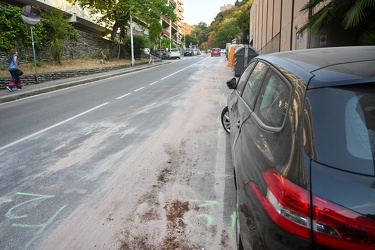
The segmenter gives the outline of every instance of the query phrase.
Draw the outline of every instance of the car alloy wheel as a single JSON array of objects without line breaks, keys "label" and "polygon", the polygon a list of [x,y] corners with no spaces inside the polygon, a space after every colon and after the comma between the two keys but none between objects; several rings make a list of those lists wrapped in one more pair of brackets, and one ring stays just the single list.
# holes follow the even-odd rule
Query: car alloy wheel
[{"label": "car alloy wheel", "polygon": [[224,129],[227,133],[230,133],[230,128],[229,111],[227,105],[222,111],[221,115],[221,119],[222,125]]}]

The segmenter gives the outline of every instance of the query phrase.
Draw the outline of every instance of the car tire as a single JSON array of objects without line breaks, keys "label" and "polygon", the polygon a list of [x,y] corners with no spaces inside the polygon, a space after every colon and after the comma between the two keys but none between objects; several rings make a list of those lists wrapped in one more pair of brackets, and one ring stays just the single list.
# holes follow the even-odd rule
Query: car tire
[{"label": "car tire", "polygon": [[230,128],[229,111],[228,106],[227,106],[222,110],[221,117],[221,122],[224,129],[229,135],[230,133]]}]

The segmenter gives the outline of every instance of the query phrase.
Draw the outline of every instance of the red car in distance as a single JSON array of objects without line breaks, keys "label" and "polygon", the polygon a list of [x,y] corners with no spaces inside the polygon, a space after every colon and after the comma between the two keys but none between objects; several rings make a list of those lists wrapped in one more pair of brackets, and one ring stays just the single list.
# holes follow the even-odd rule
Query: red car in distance
[{"label": "red car in distance", "polygon": [[221,56],[221,49],[219,48],[212,48],[211,53],[211,57],[216,56]]}]

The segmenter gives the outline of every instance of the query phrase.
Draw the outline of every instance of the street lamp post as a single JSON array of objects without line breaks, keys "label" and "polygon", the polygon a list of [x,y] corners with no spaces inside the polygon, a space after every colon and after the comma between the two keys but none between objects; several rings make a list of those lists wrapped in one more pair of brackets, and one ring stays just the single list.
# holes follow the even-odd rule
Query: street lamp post
[{"label": "street lamp post", "polygon": [[172,22],[170,19],[170,39],[169,50],[171,50],[172,38]]},{"label": "street lamp post", "polygon": [[131,44],[131,64],[133,67],[135,63],[134,60],[135,62],[134,57],[134,51],[133,38],[133,34],[132,19],[132,15],[130,15],[130,28]]},{"label": "street lamp post", "polygon": [[160,37],[159,42],[160,43],[159,50],[159,56],[161,60],[162,58],[162,54],[161,45],[161,41],[163,37],[163,34],[160,34],[159,39]]},{"label": "street lamp post", "polygon": [[36,7],[32,5],[26,5],[22,7],[21,16],[23,20],[23,21],[30,25],[31,36],[32,40],[32,47],[33,51],[34,61],[35,74],[36,82],[38,82],[38,78],[36,62],[35,50],[34,43],[33,29],[32,26],[38,24],[41,18],[40,10]]}]

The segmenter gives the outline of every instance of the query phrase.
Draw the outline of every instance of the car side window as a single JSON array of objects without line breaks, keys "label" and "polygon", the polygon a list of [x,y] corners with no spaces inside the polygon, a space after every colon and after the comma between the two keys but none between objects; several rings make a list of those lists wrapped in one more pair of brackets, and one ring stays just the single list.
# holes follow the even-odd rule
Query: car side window
[{"label": "car side window", "polygon": [[241,94],[251,72],[256,62],[253,62],[248,65],[248,66],[244,71],[240,77],[238,81],[237,88],[236,88],[239,93]]},{"label": "car side window", "polygon": [[261,91],[258,97],[254,111],[258,117],[266,126],[273,127],[282,127],[284,122],[288,107],[291,93],[291,87],[278,75],[273,71],[269,70],[266,77]]},{"label": "car side window", "polygon": [[242,95],[243,100],[248,104],[251,109],[253,109],[256,97],[262,84],[262,82],[267,71],[267,66],[266,64],[262,62],[258,62],[247,81]]}]

